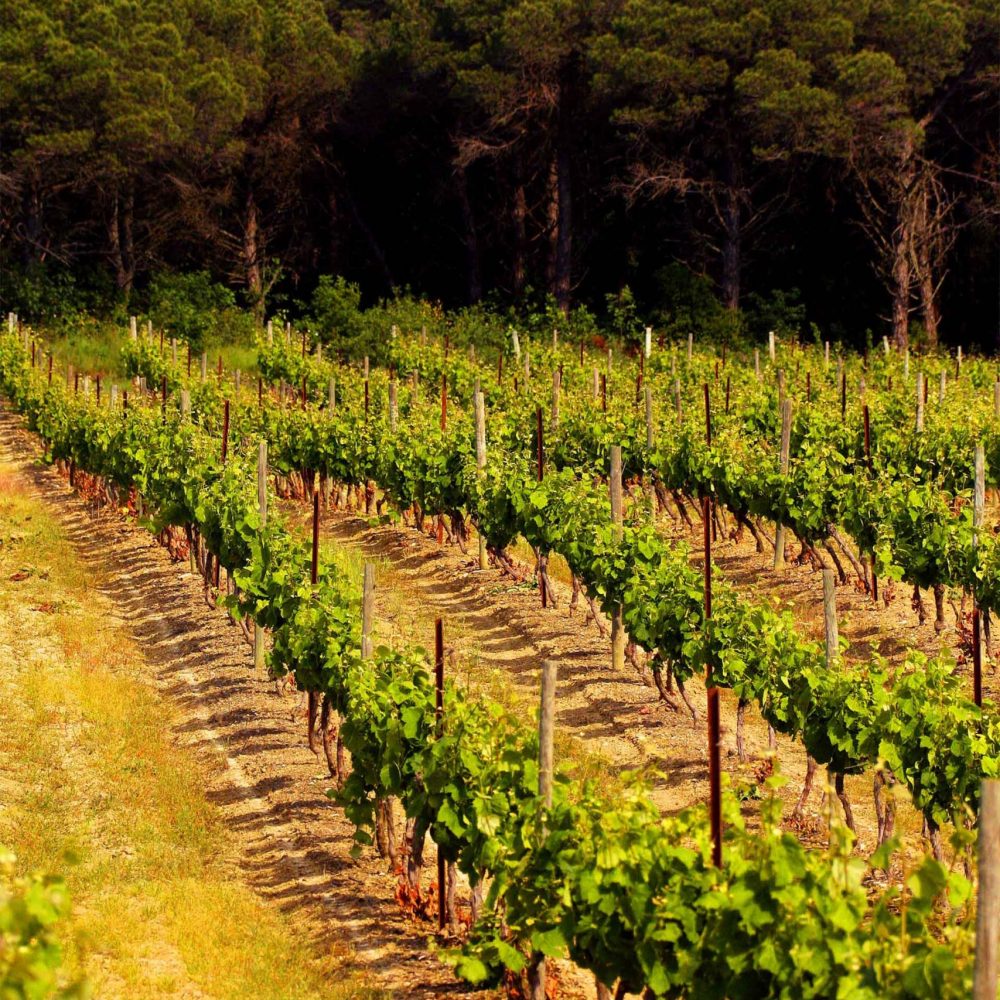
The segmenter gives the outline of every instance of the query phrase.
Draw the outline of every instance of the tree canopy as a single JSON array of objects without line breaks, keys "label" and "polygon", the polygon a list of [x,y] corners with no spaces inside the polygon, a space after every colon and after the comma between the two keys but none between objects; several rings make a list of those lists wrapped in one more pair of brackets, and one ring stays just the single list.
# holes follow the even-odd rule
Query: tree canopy
[{"label": "tree canopy", "polygon": [[718,299],[733,315],[753,296],[800,293],[806,315],[834,336],[860,339],[866,329],[993,346],[998,337],[1000,184],[1000,12],[986,0],[474,0],[351,2],[334,0],[0,0],[0,173],[2,264],[8,274],[58,268],[107,277],[121,302],[166,270],[205,270],[239,290],[258,313],[308,297],[324,274],[343,274],[375,297],[404,286],[455,305],[493,296],[505,301],[602,302],[628,285],[645,311],[667,307],[679,266],[713,283]]}]

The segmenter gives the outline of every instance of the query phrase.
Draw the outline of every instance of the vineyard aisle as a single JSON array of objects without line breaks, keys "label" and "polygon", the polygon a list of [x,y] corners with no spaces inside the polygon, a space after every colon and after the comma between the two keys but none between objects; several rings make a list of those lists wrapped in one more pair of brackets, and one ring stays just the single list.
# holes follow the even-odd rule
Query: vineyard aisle
[{"label": "vineyard aisle", "polygon": [[0,413],[0,842],[15,851],[25,869],[66,873],[74,909],[66,935],[70,973],[87,972],[99,997],[332,998],[469,994],[428,951],[422,929],[405,918],[393,898],[393,880],[374,859],[351,859],[352,827],[323,795],[330,782],[304,744],[293,698],[276,698],[270,685],[254,681],[249,654],[221,612],[208,611],[199,584],[142,532],[112,513],[100,516],[54,472],[37,464],[37,444],[8,412]]}]

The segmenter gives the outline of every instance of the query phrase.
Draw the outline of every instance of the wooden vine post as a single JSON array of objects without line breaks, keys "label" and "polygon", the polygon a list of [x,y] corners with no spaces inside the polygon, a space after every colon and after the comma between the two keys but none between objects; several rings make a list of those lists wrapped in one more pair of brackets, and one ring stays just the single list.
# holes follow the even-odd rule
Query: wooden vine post
[{"label": "wooden vine post", "polygon": [[[435,707],[436,729],[439,737],[443,734],[444,720],[443,696],[444,692],[444,656],[443,623],[441,618],[437,618],[435,624]],[[444,855],[439,848],[437,855],[438,905],[438,923],[439,931],[444,931],[447,922],[446,887],[446,875]]]},{"label": "wooden vine post", "polygon": [[372,636],[373,628],[375,587],[374,564],[365,562],[363,574],[362,615],[361,657],[366,660],[371,658],[373,654],[373,641]]},{"label": "wooden vine post", "polygon": [[[615,541],[620,543],[623,538],[623,498],[622,475],[622,453],[621,446],[611,446],[610,465],[610,478],[609,482],[611,513]],[[612,612],[611,635],[612,669],[616,671],[623,671],[625,662],[625,631],[623,621],[623,610],[621,605],[616,605]]]},{"label": "wooden vine post", "polygon": [[986,779],[981,786],[978,843],[978,873],[979,877],[977,910],[973,1000],[997,1000],[1000,975],[1000,779]]},{"label": "wooden vine post", "polygon": [[[652,392],[651,386],[647,383],[644,388],[647,460],[652,467],[652,459],[654,444],[654,434]],[[650,518],[655,519],[657,508],[655,481],[655,469],[651,469],[647,485],[650,509]]]},{"label": "wooden vine post", "polygon": [[[790,440],[792,408],[792,403],[790,399],[784,399],[781,408],[781,433],[779,451],[779,462],[780,472],[783,477],[787,477],[789,464]],[[775,548],[773,566],[775,570],[785,567],[784,548],[784,525],[778,520],[775,524]]]},{"label": "wooden vine post", "polygon": [[[832,669],[835,665],[839,650],[839,639],[836,612],[835,571],[824,567],[822,571],[823,581],[823,601],[825,644],[825,664],[828,669]],[[807,767],[802,790],[793,814],[797,817],[801,816],[810,795],[818,765],[816,761],[811,755],[807,754]]]},{"label": "wooden vine post", "polygon": [[[705,429],[705,439],[707,448],[711,448],[712,444],[712,427],[710,390],[709,385],[706,381],[703,386]],[[714,535],[717,530],[715,523],[715,509],[711,497],[709,503],[709,508],[711,527]]]},{"label": "wooden vine post", "polygon": [[396,380],[394,378],[389,381],[388,390],[389,412],[390,432],[395,434],[397,430],[398,416],[398,397]]},{"label": "wooden vine post", "polygon": [[[441,405],[440,428],[444,432],[447,427],[447,376],[445,371],[442,371],[441,382]],[[437,531],[436,538],[439,545],[443,544],[444,540],[444,530],[443,513],[437,514]]]},{"label": "wooden vine post", "polygon": [[[540,484],[544,478],[544,430],[542,409],[540,405],[536,409],[536,448],[537,470],[537,480]],[[536,554],[538,582],[542,609],[547,607],[547,591],[545,573],[545,564],[546,558],[540,548]]]},{"label": "wooden vine post", "polygon": [[924,402],[925,398],[924,383],[925,376],[922,372],[918,372],[916,380],[916,419],[915,424],[917,432],[922,432],[924,428]]},{"label": "wooden vine post", "polygon": [[[983,443],[976,443],[974,457],[974,493],[973,516],[973,549],[978,548],[979,534],[982,529],[985,503],[985,457]],[[972,626],[973,630],[973,690],[974,702],[978,707],[982,708],[982,658],[981,611],[975,594],[973,594]]]},{"label": "wooden vine post", "polygon": [[869,473],[872,473],[872,466],[870,444],[870,411],[866,402],[862,407],[863,423],[864,447],[866,463]]},{"label": "wooden vine post", "polygon": [[[870,476],[873,469],[871,455],[870,412],[868,404],[864,403],[862,408],[863,426],[863,439],[866,465]],[[871,571],[872,593],[873,601],[878,602],[878,579],[875,570],[874,558],[873,556]]]},{"label": "wooden vine post", "polygon": [[713,668],[711,660],[712,575],[711,562],[711,510],[710,499],[707,494],[702,499],[702,507],[704,538],[704,613],[708,655],[706,663],[707,714],[710,797],[709,809],[712,845],[712,859],[714,866],[721,869],[722,861],[721,772],[720,755],[720,725],[719,690],[714,684]]},{"label": "wooden vine post", "polygon": [[831,669],[835,666],[839,653],[839,637],[836,611],[835,570],[825,567],[822,572],[823,576],[823,598],[825,641],[825,656],[826,666]]},{"label": "wooden vine post", "polygon": [[228,441],[230,425],[230,402],[227,398],[224,402],[222,439],[221,450],[221,461],[223,465],[226,463],[228,451]]},{"label": "wooden vine post", "polygon": [[[486,436],[484,396],[481,390],[477,390],[474,397],[475,432],[477,469],[480,476],[484,475],[486,464]],[[480,529],[479,534],[479,568],[485,571],[488,567],[488,557],[485,537]]]},{"label": "wooden vine post", "polygon": [[311,560],[310,577],[310,583],[315,587],[318,583],[319,545],[319,529],[320,525],[319,502],[319,491],[314,488],[313,495]]},{"label": "wooden vine post", "polygon": [[[544,808],[550,811],[553,801],[554,747],[555,712],[557,677],[557,667],[555,661],[546,659],[542,661],[539,725],[538,795]],[[546,959],[539,953],[533,953],[528,971],[530,1000],[546,1000]],[[544,821],[541,826],[541,836],[544,842],[546,827]]]},{"label": "wooden vine post", "polygon": [[[257,468],[257,493],[259,520],[261,533],[266,528],[268,511],[267,496],[268,461],[267,452],[267,439],[262,439],[259,444]],[[259,678],[263,676],[265,662],[264,633],[263,627],[255,623],[254,630],[254,667]]]},{"label": "wooden vine post", "polygon": [[551,430],[554,435],[559,425],[559,409],[562,371],[560,367],[556,367],[553,371],[553,384],[552,395],[551,418]]}]

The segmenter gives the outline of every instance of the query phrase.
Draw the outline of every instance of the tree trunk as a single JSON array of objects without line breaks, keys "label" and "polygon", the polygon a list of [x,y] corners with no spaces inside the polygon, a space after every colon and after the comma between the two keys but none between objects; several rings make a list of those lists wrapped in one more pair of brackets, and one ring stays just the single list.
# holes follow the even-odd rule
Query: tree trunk
[{"label": "tree trunk", "polygon": [[32,168],[28,179],[24,186],[22,200],[22,209],[24,220],[24,239],[22,260],[26,267],[40,261],[42,257],[42,203],[41,188],[37,169]]},{"label": "tree trunk", "polygon": [[123,280],[119,286],[127,300],[131,293],[136,268],[133,230],[134,212],[134,185],[131,179],[127,181],[121,207],[121,258],[124,268]]},{"label": "tree trunk", "polygon": [[721,258],[721,268],[722,276],[721,285],[723,304],[728,309],[734,311],[739,308],[741,288],[742,252],[742,224],[739,194],[736,184],[735,169],[730,171],[730,179],[722,195],[721,215],[723,226]]},{"label": "tree trunk", "polygon": [[578,67],[576,58],[571,57],[563,68],[560,83],[557,131],[557,202],[558,220],[555,250],[555,298],[564,315],[569,313],[572,284],[572,242],[573,228],[572,205],[572,175],[573,145],[577,127],[575,112],[578,87]]},{"label": "tree trunk", "polygon": [[910,300],[913,278],[911,263],[914,248],[913,231],[916,214],[915,194],[916,164],[912,140],[908,140],[900,153],[896,179],[896,200],[895,213],[896,223],[891,240],[892,261],[890,287],[892,296],[892,319],[893,341],[900,350],[908,346]]},{"label": "tree trunk", "polygon": [[457,192],[462,218],[467,273],[468,299],[470,304],[478,302],[482,296],[482,280],[479,244],[472,205],[469,197],[467,172],[463,166],[456,169]]},{"label": "tree trunk", "polygon": [[110,199],[106,221],[106,229],[110,259],[114,270],[116,287],[120,289],[125,285],[125,269],[121,246],[119,200],[118,191],[116,185]]},{"label": "tree trunk", "polygon": [[262,321],[264,310],[260,261],[260,237],[258,208],[251,188],[246,196],[243,233],[243,260],[247,286],[258,322]]},{"label": "tree trunk", "polygon": [[942,212],[937,211],[940,207],[935,195],[935,183],[929,166],[925,165],[922,170],[920,182],[914,195],[913,232],[912,244],[913,248],[912,266],[916,285],[919,293],[922,315],[928,346],[933,349],[937,347],[940,317],[937,300],[936,272],[941,261],[943,247],[947,245],[941,238]]},{"label": "tree trunk", "polygon": [[527,229],[527,201],[522,166],[518,159],[515,185],[513,210],[514,236],[514,248],[512,270],[512,290],[515,300],[522,300],[526,285]]},{"label": "tree trunk", "polygon": [[938,343],[939,313],[936,298],[936,291],[933,273],[928,259],[921,262],[919,274],[919,288],[921,300],[922,314],[927,342],[930,349],[936,349]]},{"label": "tree trunk", "polygon": [[557,153],[553,150],[549,162],[546,190],[546,231],[548,246],[546,265],[546,290],[551,296],[556,296],[557,261],[559,237],[559,166]]},{"label": "tree trunk", "polygon": [[901,221],[893,235],[892,296],[892,327],[894,344],[900,349],[904,349],[908,344],[909,312],[911,281],[908,227]]},{"label": "tree trunk", "polygon": [[572,282],[572,211],[571,156],[567,140],[561,141],[558,159],[558,213],[559,217],[556,246],[555,295],[557,303],[564,314],[569,313]]}]

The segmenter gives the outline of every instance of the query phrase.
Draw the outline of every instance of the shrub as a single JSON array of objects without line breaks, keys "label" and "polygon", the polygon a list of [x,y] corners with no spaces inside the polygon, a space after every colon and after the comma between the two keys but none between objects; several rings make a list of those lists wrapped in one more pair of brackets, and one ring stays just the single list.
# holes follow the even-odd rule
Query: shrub
[{"label": "shrub", "polygon": [[[151,280],[149,291],[149,313],[154,325],[168,336],[175,336],[190,343],[193,350],[202,350],[210,339],[218,339],[219,333],[242,325],[241,336],[252,334],[252,316],[236,309],[236,298],[232,290],[214,281],[206,270],[182,274],[162,271]],[[248,318],[250,326],[246,326],[247,321],[236,316]]]}]

